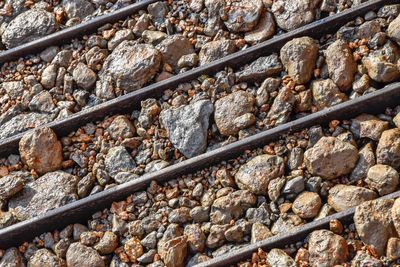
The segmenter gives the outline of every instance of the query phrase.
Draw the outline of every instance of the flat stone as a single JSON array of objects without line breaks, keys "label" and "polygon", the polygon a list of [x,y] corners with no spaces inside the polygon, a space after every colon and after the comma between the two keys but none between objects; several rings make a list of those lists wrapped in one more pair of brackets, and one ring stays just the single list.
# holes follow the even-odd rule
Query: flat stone
[{"label": "flat stone", "polygon": [[47,36],[52,33],[56,30],[56,22],[54,14],[46,11],[42,9],[31,9],[20,14],[11,21],[6,27],[2,35],[2,41],[8,49],[15,47],[19,45],[27,43],[43,37]]},{"label": "flat stone", "polygon": [[130,92],[141,88],[145,84],[151,80],[158,71],[161,64],[162,57],[160,52],[152,46],[147,44],[138,44],[133,41],[124,41],[107,57],[99,74],[100,81],[96,85],[96,95],[101,98],[114,98],[114,88],[118,88],[127,92]]},{"label": "flat stone", "polygon": [[202,46],[201,51],[200,49],[199,55],[200,65],[204,65],[233,53],[236,52],[237,49],[234,41],[230,40],[216,40],[218,41],[213,41],[209,42]]},{"label": "flat stone", "polygon": [[376,151],[377,163],[382,164],[388,165],[396,169],[400,168],[400,128],[395,128],[393,129],[387,130],[383,132],[379,140],[378,145]]},{"label": "flat stone", "polygon": [[378,118],[372,115],[366,114],[362,114],[356,117],[357,118],[352,119],[351,130],[355,135],[356,136],[362,138],[369,138],[375,141],[379,141],[379,140],[381,136],[384,131],[388,130],[389,126],[389,122],[381,120]]},{"label": "flat stone", "polygon": [[337,86],[343,91],[351,88],[352,84],[354,80],[354,75],[357,70],[357,63],[354,61],[353,54],[348,45],[345,41],[341,40],[337,40],[328,47],[326,51],[326,57],[325,59],[327,64],[330,77]]},{"label": "flat stone", "polygon": [[275,32],[275,29],[276,25],[273,16],[270,12],[264,11],[261,15],[261,16],[258,23],[253,30],[246,32],[245,36],[244,38],[247,43],[254,44],[265,41],[266,40],[272,37]]},{"label": "flat stone", "polygon": [[35,170],[38,174],[42,174],[60,169],[62,166],[63,159],[61,142],[58,140],[56,135],[53,130],[47,127],[42,127],[44,128],[39,128],[24,134],[19,143],[19,150],[21,157],[22,161],[30,168]]},{"label": "flat stone", "polygon": [[340,185],[336,185],[329,190],[328,200],[328,204],[334,208],[338,212],[343,211],[358,205],[366,201],[374,199],[378,197],[375,192],[366,188],[350,185],[344,185],[338,184]]},{"label": "flat stone", "polygon": [[277,54],[273,54],[266,57],[261,57],[254,61],[249,65],[248,65],[241,71],[236,74],[239,82],[248,81],[262,81],[266,78],[278,74],[282,71],[283,67],[281,63]]},{"label": "flat stone", "polygon": [[300,38],[296,38],[288,42],[281,48],[280,53],[280,57],[283,65],[291,78],[298,84],[304,84],[308,82],[311,78],[315,67],[318,56],[319,46],[312,38],[308,37],[302,37]]},{"label": "flat stone", "polygon": [[225,26],[227,27],[229,31],[236,32],[247,32],[252,30],[257,24],[263,8],[263,4],[262,0],[241,0],[234,2],[232,2],[229,8],[220,11],[227,13],[222,15],[228,17],[224,22]]},{"label": "flat stone", "polygon": [[244,115],[248,113],[252,113],[254,109],[254,104],[255,100],[253,96],[249,93],[244,91],[238,91],[217,100],[215,104],[215,108],[214,119],[218,129],[221,134],[226,136],[233,135],[237,134],[241,129],[237,123],[235,123],[235,120]]},{"label": "flat stone", "polygon": [[78,242],[70,245],[67,252],[66,257],[67,266],[70,267],[105,267],[105,263],[101,257],[97,252],[97,251],[90,247],[84,246]]},{"label": "flat stone", "polygon": [[274,1],[271,9],[275,17],[278,26],[284,30],[289,31],[296,29],[313,21],[315,17],[315,10],[320,1],[321,0],[294,0],[288,1],[282,0]]},{"label": "flat stone", "polygon": [[314,146],[306,151],[304,155],[305,163],[309,172],[316,176],[320,176],[325,179],[333,179],[350,173],[356,165],[358,158],[358,150],[354,146],[347,142],[342,141],[334,137],[322,137]]},{"label": "flat stone", "polygon": [[24,181],[22,177],[17,174],[19,173],[12,173],[10,174],[5,176],[1,178],[0,179],[0,200],[6,200],[10,198],[22,190],[24,186]]},{"label": "flat stone", "polygon": [[346,240],[342,237],[333,233],[333,232],[326,230],[316,230],[311,233],[308,244],[309,244],[309,260],[312,264],[312,266],[333,266],[342,264],[347,262],[349,255],[349,251],[348,246]]},{"label": "flat stone", "polygon": [[311,83],[311,88],[313,96],[313,102],[316,107],[320,110],[339,104],[348,100],[347,95],[341,92],[335,83],[330,79],[323,80],[316,80]]},{"label": "flat stone", "polygon": [[77,199],[76,193],[77,191],[78,177],[69,174],[61,171],[54,172],[49,172],[30,183],[26,184],[21,193],[9,200],[9,208],[14,210],[15,213],[20,220],[30,219],[44,214],[48,211],[62,206]]},{"label": "flat stone", "polygon": [[396,191],[397,187],[399,183],[399,175],[397,171],[393,168],[387,165],[378,164],[369,168],[365,181],[371,189],[376,190],[380,196],[383,196]]},{"label": "flat stone", "polygon": [[184,155],[188,158],[196,156],[204,152],[207,146],[207,134],[210,116],[214,110],[212,103],[208,100],[200,100],[194,103],[176,108],[167,109],[162,111],[160,115],[160,119],[162,123],[167,130],[169,138],[176,148]]},{"label": "flat stone", "polygon": [[396,231],[394,227],[392,218],[391,214],[391,210],[394,203],[394,199],[379,199],[377,200],[367,201],[358,206],[357,207],[354,216],[354,221],[357,232],[359,236],[363,242],[374,247],[379,256],[385,255],[384,254],[388,238],[396,236]]},{"label": "flat stone", "polygon": [[284,162],[282,158],[278,156],[265,154],[265,155],[256,156],[251,160],[245,164],[241,166],[235,176],[235,180],[239,188],[244,190],[248,190],[253,193],[256,194],[266,195],[268,191],[268,185],[271,180],[278,177],[282,176],[284,173]]}]

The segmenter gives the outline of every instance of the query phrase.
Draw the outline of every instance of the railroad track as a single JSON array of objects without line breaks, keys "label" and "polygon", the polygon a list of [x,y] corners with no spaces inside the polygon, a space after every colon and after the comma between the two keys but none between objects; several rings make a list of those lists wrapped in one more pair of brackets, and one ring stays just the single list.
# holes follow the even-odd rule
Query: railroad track
[{"label": "railroad track", "polygon": [[[105,191],[87,197],[50,211],[42,215],[8,227],[0,231],[0,246],[6,248],[30,239],[39,234],[50,230],[52,225],[57,224],[61,227],[74,222],[84,222],[94,212],[110,206],[112,202],[123,199],[134,192],[144,189],[151,181],[162,182],[203,169],[217,162],[229,160],[249,149],[254,149],[279,138],[280,136],[318,124],[325,125],[335,119],[350,119],[356,115],[364,112],[377,114],[384,111],[384,108],[393,107],[399,102],[399,84],[394,83],[376,91],[346,102],[342,103],[259,133],[223,147],[189,159],[153,173],[145,174],[134,180],[125,184],[118,185]],[[194,79],[203,74],[209,74],[222,69],[227,64],[242,63],[248,63],[261,56],[265,55],[264,50],[268,49],[269,53],[277,51],[288,41],[296,37],[307,35],[315,37],[336,30],[346,22],[369,10],[373,10],[393,1],[371,1],[358,8],[350,10],[303,27],[260,44],[207,65],[186,72],[164,81],[144,88],[99,105],[91,109],[79,113],[61,121],[48,124],[59,136],[64,136],[86,123],[95,121],[107,115],[128,113],[143,99],[160,96],[164,90]],[[0,145],[2,153],[7,154],[15,151],[22,136],[22,134],[4,140]],[[318,33],[314,31],[324,26],[324,31]]]}]

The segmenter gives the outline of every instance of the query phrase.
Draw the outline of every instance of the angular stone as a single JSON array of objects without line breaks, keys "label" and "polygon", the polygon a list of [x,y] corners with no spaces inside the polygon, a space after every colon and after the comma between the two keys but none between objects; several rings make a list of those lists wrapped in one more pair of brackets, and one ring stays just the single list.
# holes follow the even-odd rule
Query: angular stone
[{"label": "angular stone", "polygon": [[0,261],[0,267],[24,267],[26,266],[24,262],[23,258],[18,249],[14,247],[7,249],[4,254]]},{"label": "angular stone", "polygon": [[266,40],[272,37],[275,32],[275,29],[276,25],[273,16],[270,12],[264,11],[261,15],[261,16],[258,23],[254,29],[246,33],[244,38],[246,42],[251,43],[249,44],[254,44],[265,41]]},{"label": "angular stone", "polygon": [[62,267],[66,266],[64,260],[57,257],[57,256],[47,249],[43,248],[36,251],[33,256],[29,259],[29,261],[28,265],[31,267],[40,267],[47,266],[58,267]]},{"label": "angular stone", "polygon": [[270,237],[273,236],[273,235],[267,226],[259,222],[254,222],[256,223],[253,223],[251,231],[251,242],[252,244]]},{"label": "angular stone", "polygon": [[195,224],[191,224],[186,226],[184,230],[184,236],[185,234],[188,238],[188,246],[191,253],[195,254],[198,252],[203,252],[205,248],[205,245],[206,237],[202,231],[199,225]]},{"label": "angular stone", "polygon": [[333,179],[350,173],[355,166],[358,159],[358,150],[354,146],[347,142],[344,142],[334,137],[322,137],[314,146],[306,151],[304,155],[305,163],[309,172],[316,176],[320,176],[325,179]]},{"label": "angular stone", "polygon": [[326,267],[338,265],[342,264],[346,262],[349,256],[349,251],[348,246],[346,240],[342,237],[333,233],[333,232],[326,230],[318,230],[312,232],[309,239],[309,254],[310,252],[309,260],[313,267],[321,266],[322,267]]},{"label": "angular stone", "polygon": [[226,9],[220,10],[227,13],[222,15],[228,17],[224,22],[229,31],[236,32],[247,32],[252,30],[257,24],[263,8],[263,4],[262,0],[241,0],[234,2]]},{"label": "angular stone", "polygon": [[249,208],[255,205],[257,200],[255,195],[246,190],[237,190],[225,196],[216,199],[213,203],[211,207],[210,220],[213,224],[224,224],[228,223],[232,220],[236,220]]},{"label": "angular stone", "polygon": [[0,201],[2,200],[6,200],[10,198],[22,190],[24,186],[24,182],[23,178],[16,173],[12,173],[8,175],[1,178],[0,179]]},{"label": "angular stone", "polygon": [[97,251],[92,248],[83,245],[78,242],[70,245],[67,252],[66,257],[67,266],[70,267],[105,267],[105,263],[101,257],[97,252]]},{"label": "angular stone", "polygon": [[94,13],[95,9],[95,7],[90,1],[86,0],[63,0],[62,4],[67,15],[69,19],[74,18],[78,18],[82,20],[93,13]]},{"label": "angular stone", "polygon": [[279,125],[283,124],[287,122],[291,114],[296,101],[296,99],[291,89],[287,87],[284,87],[280,89],[278,94],[274,100],[274,101],[268,113],[266,118],[271,124],[276,126]]},{"label": "angular stone", "polygon": [[57,74],[58,70],[58,66],[54,64],[50,64],[44,69],[42,73],[41,79],[40,81],[44,88],[49,89],[53,88],[55,86],[56,82]]},{"label": "angular stone", "polygon": [[352,121],[351,130],[357,137],[364,138],[366,137],[371,139],[378,142],[383,132],[389,128],[389,123],[386,121],[381,120],[378,118],[372,115],[366,114],[362,114],[351,120]]},{"label": "angular stone", "polygon": [[294,0],[288,1],[282,0],[274,1],[271,9],[275,17],[278,26],[284,30],[289,31],[293,30],[309,23],[313,21],[315,17],[315,10],[320,1],[321,0]]},{"label": "angular stone", "polygon": [[383,265],[381,261],[369,255],[367,252],[363,251],[357,251],[357,253],[355,257],[353,259],[351,265],[351,267],[363,267],[361,266],[370,267],[383,267]]},{"label": "angular stone", "polygon": [[295,231],[298,225],[299,226],[303,224],[303,223],[302,219],[297,215],[293,214],[294,215],[290,214],[284,218],[281,215],[278,219],[273,225],[271,229],[271,231],[274,235],[285,234]]},{"label": "angular stone", "polygon": [[201,51],[200,49],[199,55],[200,65],[204,65],[216,60],[224,57],[235,52],[237,49],[234,41],[230,40],[216,40],[218,41],[213,41],[209,42],[202,46]]},{"label": "angular stone", "polygon": [[380,196],[383,196],[393,192],[396,190],[399,183],[399,175],[397,171],[393,168],[387,165],[378,164],[371,167],[368,171],[365,181],[371,189],[376,190]]},{"label": "angular stone", "polygon": [[134,39],[135,37],[131,29],[124,29],[116,32],[112,39],[108,42],[108,50],[112,51],[113,50],[120,44],[124,41]]},{"label": "angular stone", "polygon": [[273,249],[267,254],[266,261],[270,266],[280,266],[291,267],[295,267],[297,266],[295,261],[286,253],[283,250],[279,249]]},{"label": "angular stone", "polygon": [[32,100],[29,103],[29,108],[31,111],[35,111],[47,113],[53,113],[56,107],[53,101],[53,99],[51,95],[48,91],[41,91],[41,92],[33,96]]},{"label": "angular stone", "polygon": [[28,112],[30,113],[16,115],[12,119],[1,125],[0,135],[0,139],[3,139],[23,132],[30,129],[38,127],[51,121],[53,117],[48,114],[42,114],[34,112]]},{"label": "angular stone", "polygon": [[343,185],[339,184],[332,187],[329,191],[328,200],[328,204],[334,208],[338,212],[343,211],[358,205],[366,201],[374,199],[378,197],[375,192],[366,188],[350,185]]},{"label": "angular stone", "polygon": [[352,52],[346,42],[342,40],[337,40],[328,47],[326,51],[326,62],[328,67],[329,75],[333,81],[342,91],[351,88],[352,84],[354,80],[354,75],[357,70],[357,64],[354,59]]},{"label": "angular stone", "polygon": [[38,174],[42,174],[62,168],[63,159],[61,142],[58,140],[56,135],[53,130],[47,127],[46,127],[36,129],[25,134],[21,139],[19,143],[19,150],[21,157],[22,161],[30,168],[35,170]]},{"label": "angular stone", "polygon": [[278,177],[282,176],[284,173],[284,162],[282,158],[278,156],[265,154],[265,155],[256,156],[251,160],[245,164],[241,166],[235,176],[235,180],[239,188],[243,190],[248,190],[253,193],[256,194],[266,195],[268,191],[268,185],[271,180]]},{"label": "angular stone", "polygon": [[96,249],[100,255],[104,255],[113,253],[114,251],[118,246],[118,236],[112,232],[110,231],[106,231],[100,240],[94,247],[94,249]]},{"label": "angular stone", "polygon": [[298,84],[304,84],[308,82],[311,78],[315,67],[318,56],[319,46],[312,38],[308,37],[302,37],[300,38],[296,38],[288,42],[281,48],[280,52],[280,56],[282,63],[285,67],[286,70],[293,80]]},{"label": "angular stone", "polygon": [[391,217],[393,221],[394,226],[398,234],[400,234],[400,198],[397,198],[395,201],[391,210]]},{"label": "angular stone", "polygon": [[311,87],[313,96],[313,102],[316,107],[320,110],[339,104],[348,100],[347,94],[342,93],[336,85],[330,78],[325,80],[316,80],[311,83]]},{"label": "angular stone", "polygon": [[400,46],[400,15],[398,15],[389,25],[387,31],[388,36],[394,41],[398,43]]},{"label": "angular stone", "polygon": [[241,128],[240,128],[235,124],[235,120],[243,115],[247,113],[252,113],[254,109],[254,105],[255,99],[251,94],[244,91],[237,91],[216,101],[215,108],[214,119],[218,129],[221,134],[226,136],[233,135],[237,134]]},{"label": "angular stone", "polygon": [[133,137],[136,130],[134,126],[126,116],[121,115],[116,117],[115,117],[111,124],[110,125],[107,129],[111,136],[114,140],[118,140],[118,138],[124,139]]},{"label": "angular stone", "polygon": [[358,181],[364,179],[367,175],[368,169],[374,165],[376,164],[375,155],[373,151],[371,143],[367,143],[359,152],[359,157],[357,163],[350,176],[350,180],[353,181]]},{"label": "angular stone", "polygon": [[[138,44],[133,41],[124,41],[107,57],[99,74],[100,82],[97,83],[96,88],[96,95],[100,97],[105,96],[113,95],[113,87],[118,88],[127,92],[133,91],[141,88],[141,87],[152,79],[159,69],[162,57],[159,51],[153,48],[153,46],[146,44]],[[103,91],[103,87],[107,89],[104,93]]]},{"label": "angular stone", "polygon": [[400,258],[400,239],[396,237],[390,237],[388,241],[386,251],[386,257],[390,260],[396,260]]},{"label": "angular stone", "polygon": [[122,146],[116,146],[109,149],[109,150],[105,158],[105,165],[108,172],[111,177],[115,177],[118,173],[123,172],[131,172],[135,166],[135,163],[130,155],[126,149]]},{"label": "angular stone", "polygon": [[394,203],[394,199],[379,199],[377,200],[367,201],[358,206],[357,207],[354,216],[354,221],[357,232],[359,236],[363,242],[374,247],[377,253],[381,256],[384,254],[387,242],[390,237],[396,237],[396,231],[394,227],[392,218],[391,214],[391,210]]},{"label": "angular stone", "polygon": [[72,175],[61,171],[57,171],[55,172],[50,172],[40,177],[34,181],[25,185],[25,186],[21,193],[9,200],[9,208],[14,210],[15,214],[21,220],[30,219],[43,214],[50,210],[60,207],[73,201],[77,198],[76,193],[77,191],[78,177]]},{"label": "angular stone", "polygon": [[178,69],[177,65],[180,58],[184,55],[192,54],[195,52],[193,46],[187,38],[182,35],[176,34],[175,35],[167,36],[156,48],[160,51],[162,55],[163,63],[166,63],[172,66],[173,68]]},{"label": "angular stone", "polygon": [[400,128],[395,128],[393,129],[387,130],[383,132],[379,141],[376,151],[377,163],[382,164],[388,165],[396,169],[400,168]]},{"label": "angular stone", "polygon": [[56,22],[54,14],[46,11],[43,9],[31,9],[20,14],[11,21],[6,27],[2,35],[2,41],[8,49],[33,41],[39,38],[44,37],[52,33],[56,30]]},{"label": "angular stone", "polygon": [[273,54],[266,57],[261,57],[254,61],[236,74],[239,82],[248,81],[262,81],[266,78],[270,76],[274,76],[282,71],[283,67],[281,63],[277,54]]},{"label": "angular stone", "polygon": [[163,250],[162,251],[158,251],[166,266],[169,267],[178,267],[183,266],[184,263],[187,255],[187,238],[186,236],[182,236],[170,240],[166,243]]},{"label": "angular stone", "polygon": [[194,103],[176,108],[163,110],[160,115],[160,120],[167,130],[169,138],[176,148],[184,155],[188,158],[196,156],[204,152],[207,146],[207,134],[209,123],[209,118],[214,109],[210,100],[200,100]]},{"label": "angular stone", "polygon": [[95,72],[82,63],[78,63],[76,67],[74,68],[73,73],[73,78],[77,85],[82,88],[86,90],[91,90],[95,84],[97,77]]}]

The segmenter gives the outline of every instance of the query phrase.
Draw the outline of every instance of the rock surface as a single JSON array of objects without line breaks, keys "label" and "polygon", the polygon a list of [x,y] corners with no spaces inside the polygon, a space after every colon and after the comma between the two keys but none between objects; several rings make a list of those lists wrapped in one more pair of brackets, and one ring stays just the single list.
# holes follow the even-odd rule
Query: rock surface
[{"label": "rock surface", "polygon": [[199,100],[197,102],[177,108],[163,110],[160,115],[160,119],[162,123],[167,130],[169,138],[176,148],[178,148],[182,154],[189,158],[196,156],[204,152],[207,146],[207,132],[209,124],[209,119],[214,109],[210,100]]},{"label": "rock surface", "polygon": [[52,116],[48,114],[44,114],[33,112],[25,114],[20,114],[15,116],[1,126],[0,135],[0,139],[4,139],[11,136],[18,134],[30,129],[38,127],[51,121],[52,120]]},{"label": "rock surface", "polygon": [[280,249],[272,249],[267,255],[266,259],[267,263],[271,266],[280,266],[291,267],[295,267],[297,266],[295,261],[287,254],[282,250]]},{"label": "rock surface", "polygon": [[357,70],[357,64],[354,60],[352,52],[346,42],[341,40],[337,40],[328,47],[326,51],[326,62],[328,67],[329,75],[335,84],[343,91],[351,88],[352,84],[354,80],[354,75]]},{"label": "rock surface", "polygon": [[313,96],[313,102],[316,107],[320,110],[339,104],[348,100],[346,94],[342,93],[334,82],[330,78],[325,80],[314,80],[311,84],[311,88]]},{"label": "rock surface", "polygon": [[369,168],[365,181],[371,189],[376,190],[380,196],[383,196],[393,192],[396,190],[399,183],[399,175],[397,171],[393,168],[387,165],[378,164]]},{"label": "rock surface", "polygon": [[393,129],[387,130],[383,132],[379,141],[376,151],[377,163],[381,164],[388,165],[396,169],[400,168],[400,128],[395,128]]},{"label": "rock surface", "polygon": [[246,81],[261,81],[270,76],[278,74],[283,68],[283,67],[277,54],[273,54],[266,57],[261,57],[254,61],[249,65],[242,70],[237,73],[237,78],[239,82]]},{"label": "rock surface", "polygon": [[199,53],[199,55],[200,65],[204,65],[211,62],[224,57],[235,52],[237,49],[234,41],[230,40],[219,40],[215,41],[209,42],[207,44],[203,45]]},{"label": "rock surface", "polygon": [[257,24],[263,8],[263,4],[262,0],[240,0],[232,3],[227,10],[222,16],[228,18],[224,22],[229,31],[236,32],[246,32],[252,30]]},{"label": "rock surface", "polygon": [[176,34],[177,35],[168,36],[156,47],[162,54],[163,63],[166,63],[170,65],[177,70],[177,65],[180,58],[185,55],[192,54],[195,52],[192,45],[188,39],[182,35]]},{"label": "rock surface", "polygon": [[12,20],[7,26],[2,35],[2,41],[6,46],[8,48],[12,48],[22,44],[30,42],[42,37],[44,37],[52,33],[56,30],[56,20],[54,14],[53,14],[42,9],[33,9],[22,13]]},{"label": "rock surface", "polygon": [[59,142],[56,135],[50,128],[44,127],[32,131],[25,134],[21,139],[19,143],[19,151],[23,162],[28,165],[28,167],[35,170],[38,174],[42,174],[60,169],[62,165],[63,159],[61,142]]},{"label": "rock surface", "polygon": [[253,44],[260,42],[262,42],[272,37],[275,32],[275,29],[276,25],[273,16],[270,12],[265,11],[261,16],[258,23],[254,29],[246,33],[244,38],[246,42]]},{"label": "rock surface", "polygon": [[52,209],[55,209],[75,200],[77,198],[76,193],[77,191],[78,177],[69,174],[61,171],[50,172],[40,177],[34,181],[25,185],[25,186],[21,193],[9,200],[9,208],[14,209],[15,213],[19,219],[24,220],[32,218],[43,214]]},{"label": "rock surface", "polygon": [[[248,113],[253,113],[254,109],[255,98],[249,93],[244,91],[237,91],[216,101],[215,108],[214,119],[220,133],[225,136],[234,135],[238,133],[242,126],[236,122],[244,115]],[[244,126],[250,126],[249,124]]]},{"label": "rock surface", "polygon": [[10,173],[12,174],[0,178],[0,201],[2,200],[6,200],[10,198],[22,190],[24,186],[24,179],[17,174]]},{"label": "rock surface", "polygon": [[345,239],[342,237],[333,233],[333,232],[326,230],[318,230],[312,232],[309,239],[309,259],[312,266],[317,267],[317,266],[326,267],[338,265],[342,264],[346,262],[349,256],[349,249]]},{"label": "rock surface", "polygon": [[322,137],[314,146],[306,151],[304,155],[304,160],[308,170],[310,172],[314,175],[320,176],[325,179],[334,179],[343,175],[349,174],[352,171],[356,164],[358,159],[358,150],[351,144],[340,140],[334,137]]},{"label": "rock surface", "polygon": [[110,149],[106,155],[104,163],[109,175],[114,178],[118,173],[123,172],[131,172],[135,166],[135,162],[134,161],[124,146],[115,146]]},{"label": "rock surface", "polygon": [[65,262],[64,260],[59,258],[53,253],[47,249],[43,248],[36,251],[32,257],[30,258],[28,266],[33,267],[41,267],[46,266],[59,267],[63,267],[65,266]]},{"label": "rock surface", "polygon": [[391,215],[391,210],[395,200],[389,199],[378,199],[380,200],[367,201],[363,203],[357,207],[354,216],[354,221],[357,232],[363,242],[370,245],[374,247],[379,255],[383,255],[385,251],[386,246],[388,238],[396,236],[396,233]]},{"label": "rock surface", "polygon": [[86,246],[79,243],[74,243],[69,246],[66,256],[67,267],[104,267],[105,265],[104,261],[103,260],[99,254],[93,248],[89,247]]},{"label": "rock surface", "polygon": [[329,189],[328,204],[330,205],[338,212],[346,210],[350,208],[358,205],[366,201],[371,200],[377,198],[377,194],[373,191],[366,188],[350,185],[345,185],[339,184]]},{"label": "rock surface", "polygon": [[281,48],[280,53],[280,57],[283,65],[288,73],[294,81],[298,84],[303,84],[308,82],[312,77],[315,66],[318,56],[319,46],[312,38],[308,37],[303,37],[299,38],[296,38],[288,42]]},{"label": "rock surface", "polygon": [[302,192],[294,201],[292,207],[293,212],[303,219],[308,219],[316,217],[318,214],[322,204],[320,196],[316,193],[312,192]]},{"label": "rock surface", "polygon": [[261,155],[254,158],[245,164],[241,166],[235,176],[235,180],[239,188],[244,190],[248,190],[253,193],[256,194],[266,195],[268,191],[268,185],[271,180],[278,177],[282,176],[284,173],[284,162],[282,158],[278,156],[270,155]]}]

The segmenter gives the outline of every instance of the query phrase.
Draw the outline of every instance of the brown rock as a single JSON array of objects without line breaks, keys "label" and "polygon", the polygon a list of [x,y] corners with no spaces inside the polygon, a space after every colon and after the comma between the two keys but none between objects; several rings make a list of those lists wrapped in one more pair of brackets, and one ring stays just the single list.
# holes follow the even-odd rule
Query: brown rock
[{"label": "brown rock", "polygon": [[221,134],[226,136],[233,135],[237,134],[241,128],[238,126],[241,126],[234,122],[242,116],[248,113],[253,113],[254,109],[255,98],[249,93],[244,91],[238,91],[219,99],[215,103],[215,108],[214,119],[218,129]]},{"label": "brown rock", "polygon": [[342,237],[331,232],[327,230],[318,230],[311,233],[309,241],[309,251],[310,255],[309,259],[312,267],[328,267],[337,265],[342,264],[346,262],[349,256],[349,252],[348,247],[346,240]]},{"label": "brown rock", "polygon": [[364,138],[366,137],[371,139],[375,141],[378,141],[381,136],[383,132],[389,128],[389,123],[386,121],[381,120],[378,118],[372,115],[366,114],[362,114],[353,119],[352,120],[351,130],[357,136]]},{"label": "brown rock", "polygon": [[21,157],[22,161],[30,168],[35,170],[38,174],[42,174],[56,170],[61,168],[63,159],[61,142],[57,138],[56,134],[51,129],[46,127],[36,129],[25,134],[21,139],[19,143],[19,150]]},{"label": "brown rock", "polygon": [[330,78],[334,81],[341,91],[351,88],[352,84],[354,80],[354,75],[357,70],[357,65],[354,60],[352,52],[346,42],[342,40],[337,40],[328,47],[326,51],[326,61],[328,68]]},{"label": "brown rock", "polygon": [[308,171],[314,175],[327,179],[333,179],[350,173],[356,164],[358,157],[358,150],[354,146],[347,142],[344,142],[334,137],[322,137],[314,146],[306,151],[304,155],[304,158]]},{"label": "brown rock", "polygon": [[393,129],[387,130],[383,132],[379,141],[376,151],[377,163],[382,164],[388,165],[396,169],[400,169],[400,128],[395,128]]},{"label": "brown rock", "polygon": [[371,167],[368,171],[365,181],[371,189],[375,190],[382,196],[393,192],[396,190],[399,183],[399,175],[397,171],[393,168],[387,165],[378,164]]},{"label": "brown rock", "polygon": [[395,237],[390,237],[387,243],[386,253],[386,257],[391,261],[396,260],[400,258],[400,239]]},{"label": "brown rock", "polygon": [[82,88],[86,90],[91,90],[95,84],[97,78],[96,73],[83,63],[78,63],[76,67],[74,68],[73,73],[73,77],[77,85]]},{"label": "brown rock", "polygon": [[311,83],[311,87],[313,98],[313,102],[316,107],[320,110],[339,104],[348,100],[347,95],[341,92],[335,83],[330,79],[324,80],[316,80]]},{"label": "brown rock", "polygon": [[313,218],[318,215],[320,209],[322,204],[320,196],[316,193],[312,192],[302,192],[294,201],[292,207],[293,212],[299,216],[304,219],[309,219]]},{"label": "brown rock", "polygon": [[92,248],[85,246],[78,242],[70,245],[67,252],[66,257],[67,266],[70,267],[105,267],[104,261],[101,257],[97,252],[97,251]]},{"label": "brown rock", "polygon": [[37,250],[34,254],[29,260],[29,262],[28,266],[33,267],[66,267],[66,264],[64,260],[59,258],[54,254],[50,251],[47,249],[44,248]]},{"label": "brown rock", "polygon": [[396,233],[391,214],[391,210],[395,200],[389,199],[379,199],[377,200],[367,201],[363,203],[357,207],[354,216],[354,221],[357,232],[359,236],[363,242],[374,247],[379,255],[383,255],[385,251],[387,240],[391,237],[395,237]]},{"label": "brown rock", "polygon": [[392,21],[389,25],[387,31],[387,33],[389,37],[400,45],[400,15],[398,15],[397,18]]},{"label": "brown rock", "polygon": [[120,115],[115,118],[112,122],[108,128],[108,131],[113,139],[117,141],[119,137],[122,139],[133,137],[136,130],[134,126],[126,116]]},{"label": "brown rock", "polygon": [[377,194],[373,191],[366,188],[350,185],[344,185],[338,184],[340,185],[336,185],[329,190],[328,200],[328,204],[334,208],[338,212],[346,210],[350,208],[358,205],[366,201],[371,200],[377,198]]},{"label": "brown rock", "polygon": [[181,236],[173,239],[167,242],[164,247],[164,251],[159,251],[159,253],[164,263],[167,267],[179,267],[183,266],[187,255],[187,237],[185,236]]},{"label": "brown rock", "polygon": [[184,235],[187,236],[187,240],[189,249],[191,253],[195,254],[199,252],[203,252],[205,248],[205,242],[206,238],[199,225],[195,224],[190,224],[185,227],[184,231]]},{"label": "brown rock", "polygon": [[101,255],[111,254],[118,246],[118,236],[112,232],[110,231],[106,231],[103,236],[100,240],[94,247],[99,253]]},{"label": "brown rock", "polygon": [[251,242],[252,244],[270,237],[273,236],[273,235],[268,227],[263,224],[259,222],[254,222],[256,223],[253,223],[251,231]]},{"label": "brown rock", "polygon": [[255,194],[259,194],[266,195],[268,192],[268,185],[271,180],[278,177],[282,176],[284,173],[284,162],[282,158],[278,156],[265,154],[263,155],[257,156],[245,164],[241,166],[235,176],[235,180],[239,188],[244,190],[248,190]]},{"label": "brown rock", "polygon": [[144,251],[139,238],[135,236],[126,241],[124,246],[124,250],[128,257],[131,262],[136,263],[138,258],[142,255],[143,255]]},{"label": "brown rock", "polygon": [[282,63],[290,76],[298,84],[303,84],[308,82],[312,77],[315,66],[318,56],[319,45],[310,37],[303,37],[299,38],[296,38],[288,42],[281,48],[280,52],[280,56]]},{"label": "brown rock", "polygon": [[180,58],[185,55],[192,54],[195,52],[193,47],[189,40],[182,35],[176,34],[175,35],[167,36],[156,48],[162,53],[163,62],[168,64],[172,66],[173,68],[178,69],[177,65]]},{"label": "brown rock", "polygon": [[280,266],[291,267],[295,267],[297,266],[295,261],[286,253],[283,250],[279,249],[272,249],[267,255],[266,260],[270,267],[271,266]]},{"label": "brown rock", "polygon": [[400,234],[400,198],[397,198],[394,203],[391,211],[391,215],[393,222],[395,228],[399,236]]}]

